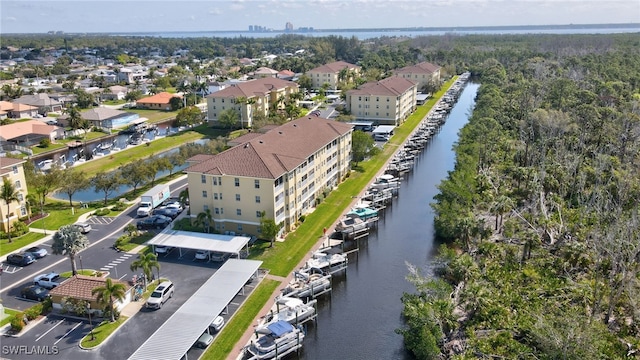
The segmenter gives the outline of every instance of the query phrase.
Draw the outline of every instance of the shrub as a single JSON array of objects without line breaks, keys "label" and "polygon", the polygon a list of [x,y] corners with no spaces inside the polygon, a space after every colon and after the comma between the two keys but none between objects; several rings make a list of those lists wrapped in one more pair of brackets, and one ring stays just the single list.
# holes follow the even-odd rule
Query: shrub
[{"label": "shrub", "polygon": [[42,302],[42,312],[40,312],[44,315],[48,313],[52,310],[53,306],[52,299],[49,297]]},{"label": "shrub", "polygon": [[299,218],[300,223],[304,223],[305,219],[306,219],[306,215],[301,215]]},{"label": "shrub", "polygon": [[127,243],[131,240],[130,236],[126,235],[122,235],[114,242],[114,246],[117,248]]},{"label": "shrub", "polygon": [[44,148],[46,148],[50,146],[51,144],[51,140],[48,138],[43,138],[39,143],[39,147]]},{"label": "shrub", "polygon": [[97,216],[104,216],[110,213],[112,211],[108,208],[103,208],[96,210],[94,214]]},{"label": "shrub", "polygon": [[128,206],[129,205],[123,202],[117,202],[112,208],[112,210],[116,211],[120,211],[125,210]]},{"label": "shrub", "polygon": [[11,320],[11,329],[15,331],[16,332],[21,332],[25,325],[26,325],[24,321],[24,314],[22,313],[16,313]]},{"label": "shrub", "polygon": [[37,304],[29,308],[24,311],[24,314],[28,320],[33,320],[37,318],[42,313],[43,305],[41,304]]}]

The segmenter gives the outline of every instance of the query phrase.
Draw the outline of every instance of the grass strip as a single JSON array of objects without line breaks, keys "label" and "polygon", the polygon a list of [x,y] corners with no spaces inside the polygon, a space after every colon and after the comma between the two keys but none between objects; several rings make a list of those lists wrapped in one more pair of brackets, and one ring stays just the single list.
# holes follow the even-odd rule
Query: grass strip
[{"label": "grass strip", "polygon": [[4,308],[4,312],[6,316],[4,319],[0,320],[0,327],[1,327],[11,322],[11,320],[16,313],[17,315],[20,311],[12,309],[6,308]]},{"label": "grass strip", "polygon": [[12,242],[9,243],[8,239],[4,239],[0,240],[0,256],[4,256],[32,243],[45,237],[45,234],[41,233],[32,232],[28,232],[28,233],[17,238],[12,238]]},{"label": "grass strip", "polygon": [[236,344],[241,338],[247,329],[251,327],[254,320],[264,305],[269,300],[273,293],[280,283],[278,281],[265,279],[260,284],[252,293],[236,312],[232,318],[221,331],[221,333],[215,338],[214,342],[203,355],[201,359],[205,360],[224,359],[230,354]]},{"label": "grass strip", "polygon": [[[97,346],[103,342],[107,337],[115,331],[123,324],[127,317],[122,315],[114,322],[104,321],[97,326],[87,335],[83,338],[81,342],[81,346],[85,348],[90,349]],[[94,338],[92,339],[92,333]]]}]

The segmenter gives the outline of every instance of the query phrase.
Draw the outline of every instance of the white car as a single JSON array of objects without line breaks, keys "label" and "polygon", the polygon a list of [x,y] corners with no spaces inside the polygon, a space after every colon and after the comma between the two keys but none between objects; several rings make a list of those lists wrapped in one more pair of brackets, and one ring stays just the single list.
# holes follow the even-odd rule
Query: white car
[{"label": "white car", "polygon": [[80,231],[81,233],[85,234],[89,233],[92,229],[91,225],[87,223],[77,223],[79,224],[74,224]]},{"label": "white car", "polygon": [[216,332],[219,332],[222,328],[224,326],[225,322],[224,318],[221,316],[217,316],[210,325],[210,328]]},{"label": "white car", "polygon": [[155,248],[155,252],[159,254],[162,254],[170,252],[172,249],[173,251],[173,247],[164,246],[156,245]]},{"label": "white car", "polygon": [[183,206],[178,202],[171,202],[166,205],[165,208],[172,209],[178,209],[176,210],[181,211],[183,210]]},{"label": "white car", "polygon": [[209,251],[203,250],[198,250],[195,254],[195,259],[198,260],[207,260],[209,256]]}]

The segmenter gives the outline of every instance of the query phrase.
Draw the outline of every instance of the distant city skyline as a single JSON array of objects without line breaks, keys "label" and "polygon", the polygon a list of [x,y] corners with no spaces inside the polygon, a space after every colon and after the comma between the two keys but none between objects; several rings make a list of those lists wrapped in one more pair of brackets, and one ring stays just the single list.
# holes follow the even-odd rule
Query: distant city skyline
[{"label": "distant city skyline", "polygon": [[282,32],[289,23],[292,29],[305,28],[328,29],[437,27],[498,26],[640,23],[640,0],[426,0],[422,1],[386,0],[236,0],[184,1],[152,0],[122,1],[82,0],[3,0],[0,4],[0,33],[45,33],[51,31],[61,31],[69,33],[206,31],[248,31],[249,26],[258,26]]}]

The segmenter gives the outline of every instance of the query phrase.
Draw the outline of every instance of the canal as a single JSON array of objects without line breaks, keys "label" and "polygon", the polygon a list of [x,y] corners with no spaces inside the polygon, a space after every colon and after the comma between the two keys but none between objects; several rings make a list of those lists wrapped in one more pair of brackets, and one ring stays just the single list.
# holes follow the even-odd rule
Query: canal
[{"label": "canal", "polygon": [[309,325],[299,359],[311,360],[340,359],[413,359],[412,355],[404,350],[403,338],[394,331],[403,326],[401,298],[404,292],[415,292],[414,288],[405,278],[408,272],[406,262],[427,270],[437,249],[434,244],[433,213],[430,204],[438,191],[437,187],[454,166],[455,156],[452,147],[458,138],[458,132],[466,123],[471,112],[479,84],[468,83],[445,123],[423,151],[415,163],[413,172],[404,177],[398,196],[385,211],[378,228],[362,243],[357,258],[351,254],[349,266],[345,274],[335,278],[332,295],[319,299],[317,323]]}]

